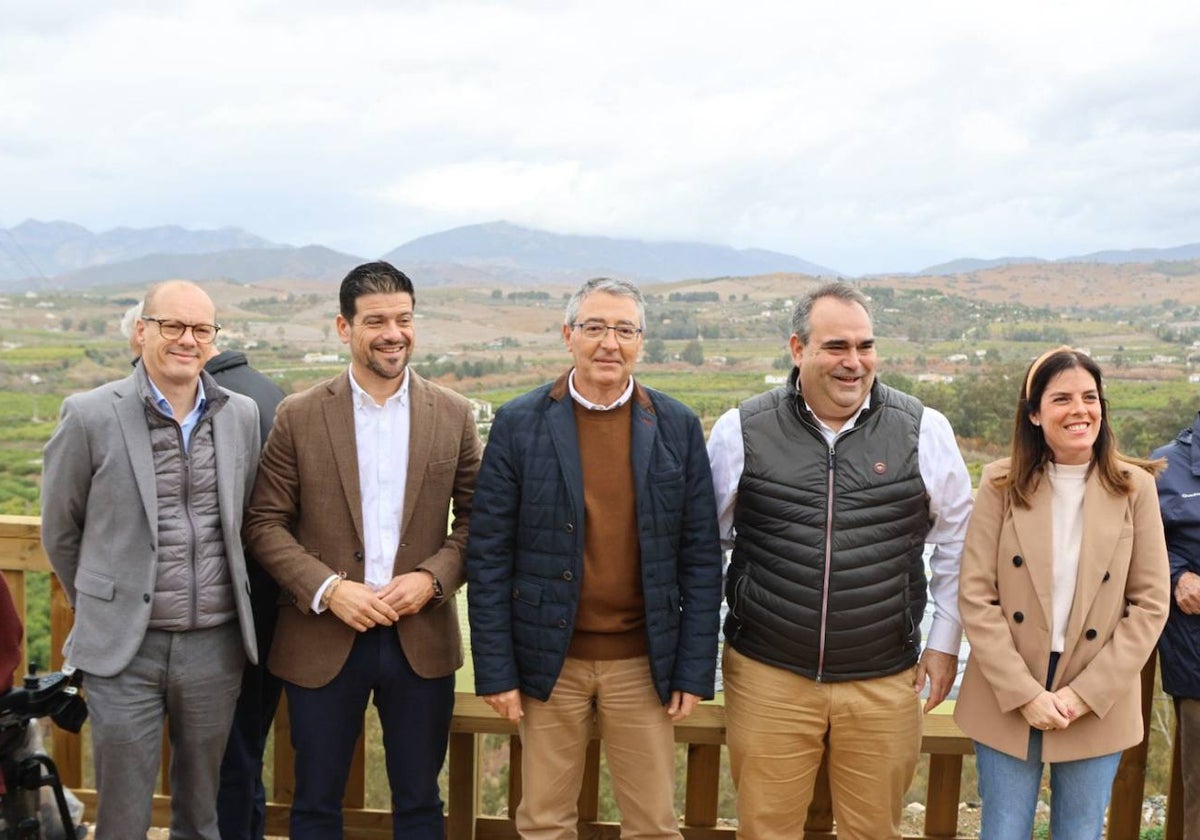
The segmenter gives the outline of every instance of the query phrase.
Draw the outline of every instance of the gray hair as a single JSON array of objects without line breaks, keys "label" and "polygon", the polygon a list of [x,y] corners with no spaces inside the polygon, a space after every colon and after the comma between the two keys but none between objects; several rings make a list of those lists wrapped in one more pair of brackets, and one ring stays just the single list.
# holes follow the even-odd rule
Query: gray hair
[{"label": "gray hair", "polygon": [[794,307],[792,318],[792,333],[796,335],[803,344],[807,344],[811,333],[811,313],[816,301],[823,298],[832,298],[845,303],[858,303],[871,318],[871,311],[868,298],[856,288],[840,281],[834,281],[820,286],[805,294]]},{"label": "gray hair", "polygon": [[628,298],[634,301],[637,308],[639,327],[646,329],[644,299],[640,291],[632,282],[621,279],[598,277],[586,281],[572,296],[567,303],[564,316],[564,324],[568,326],[574,324],[583,301],[592,294],[603,293]]},{"label": "gray hair", "polygon": [[130,339],[133,335],[138,321],[141,317],[143,312],[144,302],[138,302],[126,310],[120,322],[120,332],[126,339]]}]

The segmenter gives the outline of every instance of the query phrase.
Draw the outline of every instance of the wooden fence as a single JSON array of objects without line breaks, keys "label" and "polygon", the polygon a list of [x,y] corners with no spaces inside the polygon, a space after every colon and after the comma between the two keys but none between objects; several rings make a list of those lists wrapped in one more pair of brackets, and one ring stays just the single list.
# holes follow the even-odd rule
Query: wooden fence
[{"label": "wooden fence", "polygon": [[[480,814],[481,740],[487,734],[509,736],[510,766],[507,811],[511,815],[520,799],[520,745],[514,725],[498,717],[478,697],[459,693],[451,729],[448,763],[447,837],[453,840],[515,840],[517,836],[511,817]],[[735,828],[718,823],[718,800],[724,730],[723,707],[703,703],[692,716],[675,727],[676,741],[687,745],[686,791],[682,830],[686,840],[734,840]],[[924,830],[908,840],[955,840],[963,836],[958,825],[963,757],[972,753],[971,743],[946,714],[926,715],[922,751],[930,756]],[[40,523],[37,517],[0,516],[0,569],[6,577],[20,615],[26,612],[26,573],[51,571],[40,543]],[[1139,837],[1148,739],[1124,754],[1113,790],[1108,833],[1109,840],[1135,840]],[[345,836],[354,840],[385,840],[391,837],[390,812],[366,807],[366,767],[364,744],[359,742],[345,798]],[[289,804],[293,795],[292,758],[286,711],[282,704],[275,723],[274,784],[269,793],[267,834],[286,837]],[[594,840],[618,840],[619,826],[599,821],[599,742],[592,741],[580,800],[581,836]],[[64,783],[75,791],[92,813],[97,793],[84,787],[82,738],[54,728],[51,749]],[[71,611],[57,580],[51,577],[51,669],[62,667],[60,650],[72,623]],[[827,777],[821,772],[807,823],[804,840],[835,838]],[[1181,779],[1176,731],[1165,839],[1182,840]],[[165,779],[154,802],[154,825],[169,826],[170,789]],[[1153,657],[1143,672],[1143,704],[1146,722],[1153,697],[1155,662]],[[17,675],[23,675],[27,663],[23,656]]]}]

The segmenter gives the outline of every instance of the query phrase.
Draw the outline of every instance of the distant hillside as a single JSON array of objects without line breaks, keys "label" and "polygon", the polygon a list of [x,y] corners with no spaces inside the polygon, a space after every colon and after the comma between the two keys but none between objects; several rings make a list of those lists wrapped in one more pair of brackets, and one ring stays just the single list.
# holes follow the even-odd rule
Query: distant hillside
[{"label": "distant hillside", "polygon": [[922,269],[916,275],[925,276],[944,276],[976,272],[1004,266],[1044,263],[1048,261],[1035,257],[1004,257],[995,259],[984,259],[962,258]]},{"label": "distant hillside", "polygon": [[120,227],[97,234],[79,225],[61,221],[45,222],[30,219],[10,229],[0,229],[0,280],[51,277],[80,269],[132,260],[151,255],[208,254],[238,249],[286,248],[238,228],[228,227],[215,230],[189,230],[172,225],[140,229]]},{"label": "distant hillside", "polygon": [[302,248],[229,250],[211,254],[150,255],[127,261],[77,270],[45,281],[21,281],[22,288],[81,288],[122,285],[146,285],[168,279],[214,280],[227,279],[242,283],[252,283],[275,279],[316,280],[335,284],[353,267],[366,260],[319,246],[307,246]]},{"label": "distant hillside", "polygon": [[458,264],[502,277],[514,275],[546,280],[563,280],[608,273],[646,279],[664,280],[790,272],[833,277],[840,272],[790,255],[758,249],[737,250],[732,247],[688,242],[650,242],[594,236],[566,235],[521,227],[503,221],[457,228],[415,239],[385,254],[383,258],[402,266],[417,263],[429,265]]},{"label": "distant hillside", "polygon": [[1171,248],[1149,248],[1125,250],[1106,250],[1084,255],[1065,257],[1054,260],[1048,260],[1036,257],[1003,257],[989,260],[965,258],[951,261],[922,269],[914,276],[949,276],[984,271],[1000,267],[1057,263],[1108,264],[1113,265],[1136,264],[1150,264],[1164,262],[1184,262],[1200,259],[1200,242]]},{"label": "distant hillside", "polygon": [[1200,259],[1200,242],[1171,248],[1119,250],[1106,250],[1080,256],[1060,259],[1059,262],[1097,263],[1114,264],[1168,262],[1187,261]]}]

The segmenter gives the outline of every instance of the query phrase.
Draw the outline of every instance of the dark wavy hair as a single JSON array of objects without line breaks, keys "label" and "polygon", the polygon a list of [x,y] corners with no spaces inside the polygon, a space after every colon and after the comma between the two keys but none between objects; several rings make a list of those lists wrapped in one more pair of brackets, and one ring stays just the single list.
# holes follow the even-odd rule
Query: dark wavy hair
[{"label": "dark wavy hair", "polygon": [[1102,373],[1096,362],[1085,353],[1063,346],[1046,352],[1033,362],[1026,371],[1015,414],[1009,473],[995,478],[996,486],[1007,489],[1014,505],[1027,509],[1045,471],[1045,465],[1054,459],[1043,430],[1032,423],[1031,414],[1039,411],[1042,398],[1049,384],[1057,376],[1068,369],[1081,369],[1090,374],[1095,383],[1101,408],[1100,427],[1094,444],[1088,472],[1097,471],[1102,485],[1113,494],[1126,495],[1133,490],[1129,467],[1139,467],[1153,474],[1160,470],[1165,462],[1140,459],[1120,454],[1109,419],[1109,406],[1104,393]]},{"label": "dark wavy hair", "polygon": [[339,311],[346,321],[352,323],[357,310],[357,301],[359,297],[371,294],[409,293],[415,307],[415,292],[411,279],[401,271],[386,261],[377,261],[360,265],[351,270],[343,280],[339,290]]}]

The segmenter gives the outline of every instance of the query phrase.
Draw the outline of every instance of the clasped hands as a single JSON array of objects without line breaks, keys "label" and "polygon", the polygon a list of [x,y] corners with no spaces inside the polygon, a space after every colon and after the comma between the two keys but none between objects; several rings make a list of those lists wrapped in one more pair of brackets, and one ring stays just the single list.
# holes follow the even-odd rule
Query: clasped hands
[{"label": "clasped hands", "polygon": [[1032,728],[1041,730],[1066,729],[1073,721],[1082,717],[1091,711],[1091,707],[1068,685],[1053,692],[1046,690],[1020,708],[1020,712]]},{"label": "clasped hands", "polygon": [[434,597],[435,591],[433,574],[423,570],[397,575],[377,591],[362,583],[344,579],[338,583],[329,600],[329,609],[346,624],[359,632],[363,632],[377,625],[390,626],[403,616],[417,613]]}]

